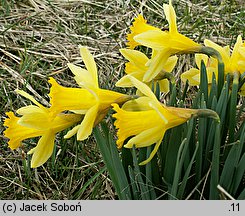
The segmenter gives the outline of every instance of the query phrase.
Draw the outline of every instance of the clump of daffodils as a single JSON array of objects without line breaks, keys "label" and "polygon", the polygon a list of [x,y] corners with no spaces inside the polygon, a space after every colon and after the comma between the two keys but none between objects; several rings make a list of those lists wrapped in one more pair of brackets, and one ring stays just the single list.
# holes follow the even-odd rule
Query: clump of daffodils
[{"label": "clump of daffodils", "polygon": [[[120,87],[133,87],[137,89],[136,95],[128,95],[100,88],[96,63],[88,48],[81,46],[80,53],[85,69],[68,62],[68,66],[73,75],[78,87],[65,87],[57,83],[55,79],[50,76],[49,81],[51,85],[49,94],[50,102],[50,107],[46,107],[35,100],[32,96],[21,90],[16,90],[17,93],[30,100],[32,104],[20,108],[15,112],[7,112],[4,124],[6,128],[4,134],[8,141],[9,147],[13,150],[21,146],[23,140],[35,137],[40,137],[36,146],[29,150],[28,154],[32,154],[31,167],[35,168],[44,164],[52,154],[54,147],[56,134],[64,130],[68,130],[64,138],[68,139],[74,136],[80,141],[87,139],[92,133],[94,127],[105,118],[109,110],[113,108],[114,125],[117,130],[117,148],[140,148],[155,145],[150,155],[141,165],[148,164],[156,154],[167,130],[180,125],[186,122],[193,117],[204,116],[213,118],[219,121],[219,117],[213,110],[205,110],[170,107],[158,100],[152,90],[159,86],[160,92],[169,92],[171,83],[176,80],[172,72],[178,62],[178,55],[195,53],[196,66],[181,74],[181,78],[184,82],[188,80],[190,85],[200,86],[200,77],[201,61],[206,65],[208,84],[211,85],[213,74],[218,79],[218,67],[220,63],[224,64],[224,74],[236,75],[240,78],[245,70],[245,44],[239,35],[231,54],[230,46],[222,47],[209,40],[205,40],[203,45],[196,42],[182,34],[177,30],[176,15],[170,0],[168,4],[164,4],[164,12],[169,25],[169,31],[164,31],[147,23],[141,14],[136,17],[127,36],[127,48],[120,49],[120,53],[126,58],[125,71],[126,75],[115,84]],[[148,47],[151,51],[150,57],[135,48],[141,46]],[[245,84],[238,89],[240,94],[245,96]]]}]

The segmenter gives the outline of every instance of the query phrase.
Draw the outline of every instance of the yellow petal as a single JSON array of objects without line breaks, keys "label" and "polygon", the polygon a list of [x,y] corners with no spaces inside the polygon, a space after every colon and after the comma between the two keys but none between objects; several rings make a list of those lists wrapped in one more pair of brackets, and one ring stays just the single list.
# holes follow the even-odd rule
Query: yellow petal
[{"label": "yellow petal", "polygon": [[[237,40],[234,46],[230,60],[231,66],[230,64],[231,70],[231,72],[235,72],[238,71],[238,64],[237,64],[240,59],[240,55],[239,50],[242,45],[242,39],[240,34],[237,38]],[[243,71],[240,72],[244,72],[244,68]]]},{"label": "yellow petal", "polygon": [[151,145],[155,143],[161,138],[162,134],[163,127],[159,126],[158,126],[145,130],[140,133],[134,137],[129,140],[124,146],[126,148],[131,148],[135,145],[136,148],[146,147]]},{"label": "yellow petal", "polygon": [[163,80],[158,81],[161,93],[162,92],[166,92],[164,93],[169,92],[169,81],[167,79],[163,79]]},{"label": "yellow petal", "polygon": [[163,6],[165,15],[167,20],[169,24],[169,32],[172,33],[176,33],[177,31],[176,16],[174,9],[172,5],[171,0],[169,1],[169,5],[165,4]]},{"label": "yellow petal", "polygon": [[129,76],[133,76],[130,74],[128,75],[126,75],[121,78],[121,79],[116,82],[115,86],[118,87],[133,87],[134,86],[129,77]]},{"label": "yellow petal", "polygon": [[189,80],[189,84],[192,86],[195,86],[200,85],[200,72],[199,70],[195,68],[191,68],[191,69],[181,74],[181,79],[183,82],[187,82],[185,81]]},{"label": "yellow petal", "polygon": [[205,39],[204,42],[205,46],[211,47],[218,51],[222,57],[223,62],[226,64],[230,63],[229,62],[229,58],[230,59],[229,55],[227,55],[227,53],[222,47],[215,43],[207,39]]},{"label": "yellow petal", "polygon": [[22,90],[17,89],[14,91],[26,98],[33,102],[35,104],[42,109],[46,110],[44,109],[47,109],[38,102],[33,98],[35,97],[33,97],[24,91]]},{"label": "yellow petal", "polygon": [[72,128],[72,129],[68,131],[66,135],[65,134],[64,138],[67,139],[71,137],[77,133],[79,128],[80,128],[80,125],[78,125]]},{"label": "yellow petal", "polygon": [[201,61],[203,60],[205,65],[207,66],[208,65],[208,61],[209,59],[207,55],[203,54],[195,54],[195,60],[196,64],[199,69],[201,68]]},{"label": "yellow petal", "polygon": [[[159,50],[164,49],[168,43],[170,39],[170,37],[169,33],[158,30],[150,30],[145,32],[144,32],[135,36],[134,39],[134,40],[140,44],[153,49],[155,50]],[[169,45],[167,46],[168,48],[169,46]]]},{"label": "yellow petal", "polygon": [[126,111],[144,111],[153,109],[149,106],[149,101],[150,103],[151,99],[147,97],[140,97],[138,98],[133,100],[127,101],[127,102],[123,104],[122,109]]},{"label": "yellow petal", "polygon": [[78,114],[82,115],[86,114],[87,110],[69,110],[72,112],[76,114]]},{"label": "yellow petal", "polygon": [[128,100],[132,96],[127,95],[117,92],[109,90],[103,89],[99,89],[97,92],[98,97],[100,102],[100,109],[105,109],[110,107],[112,103],[117,103],[119,104]]},{"label": "yellow petal", "polygon": [[91,108],[90,108],[84,117],[84,118],[78,130],[77,135],[77,140],[84,140],[88,138],[91,135],[93,127],[94,127],[94,123],[97,116],[98,110],[98,105],[96,105]]},{"label": "yellow petal", "polygon": [[144,76],[143,79],[144,82],[149,82],[153,79],[159,74],[162,69],[163,71],[164,66],[166,63],[168,59],[171,54],[169,51],[169,49],[165,49],[160,52],[152,59],[151,60],[149,67]]},{"label": "yellow petal", "polygon": [[227,46],[223,47],[224,50],[227,54],[227,56],[230,56],[230,48],[228,44]]},{"label": "yellow petal", "polygon": [[[130,63],[126,63],[126,67],[125,70],[126,74],[128,74],[132,76],[141,81],[143,81],[143,77],[148,68],[146,66],[144,71],[138,68],[134,65],[133,65]],[[127,67],[130,65],[129,64],[131,64],[130,67],[131,68]]]},{"label": "yellow petal", "polygon": [[51,131],[47,131],[40,139],[36,147],[28,152],[28,154],[33,154],[31,161],[31,167],[34,168],[38,167],[44,164],[49,158],[52,155],[54,146],[55,134]]},{"label": "yellow petal", "polygon": [[243,59],[244,57],[245,59],[245,47],[240,47],[239,52]]},{"label": "yellow petal", "polygon": [[201,45],[195,42],[189,38],[179,33],[177,33],[172,35],[171,36],[171,40],[169,42],[165,41],[170,47],[172,51],[172,53],[188,53],[199,52],[202,47]]},{"label": "yellow petal", "polygon": [[[243,96],[245,96],[245,84],[243,84],[239,91],[239,94]],[[245,78],[244,77],[244,79],[245,79]]]},{"label": "yellow petal", "polygon": [[93,81],[94,86],[98,88],[98,80],[97,67],[93,56],[86,47],[80,46],[80,53],[85,65],[87,69],[91,75],[91,78],[92,76],[94,83]]},{"label": "yellow petal", "polygon": [[39,130],[47,130],[51,125],[51,123],[53,119],[52,117],[51,119],[48,112],[36,112],[36,109],[35,112],[31,112],[22,116],[18,121],[17,123],[23,126],[36,129]]},{"label": "yellow petal", "polygon": [[157,152],[161,143],[162,143],[162,140],[165,133],[165,130],[162,135],[162,136],[155,145],[153,150],[150,155],[146,160],[141,162],[139,165],[144,165],[150,162]]},{"label": "yellow petal", "polygon": [[120,80],[116,83],[116,86],[123,87],[130,87],[134,86],[141,92],[146,96],[147,96],[153,100],[158,101],[156,97],[149,87],[145,84],[141,82],[135,78],[129,75],[128,75],[126,76],[125,76]]},{"label": "yellow petal", "polygon": [[162,120],[163,120],[164,124],[168,124],[168,117],[169,119],[168,113],[165,112],[165,110],[159,102],[151,101],[150,103],[149,101],[149,106],[153,108],[157,113]]},{"label": "yellow petal", "polygon": [[129,61],[135,65],[143,70],[146,68],[144,66],[148,60],[148,58],[145,54],[141,52],[136,50],[126,49],[121,49],[119,50],[122,55]]},{"label": "yellow petal", "polygon": [[69,68],[75,76],[74,78],[77,83],[80,87],[89,86],[87,87],[94,86],[94,78],[92,77],[90,72],[82,68],[70,63],[67,64]]},{"label": "yellow petal", "polygon": [[18,113],[20,115],[25,115],[31,113],[43,113],[43,114],[47,112],[47,110],[40,109],[40,107],[32,105],[30,105],[28,106],[22,107],[17,110],[16,113]]},{"label": "yellow petal", "polygon": [[192,117],[192,115],[198,112],[198,110],[196,109],[179,108],[177,107],[168,107],[164,106],[165,112],[168,112],[169,123],[172,124],[166,128],[168,128],[175,127],[173,126],[179,125],[183,123]]},{"label": "yellow petal", "polygon": [[82,116],[77,114],[67,114],[61,113],[55,117],[51,124],[50,128],[56,133],[66,129],[75,124],[81,121],[82,120]]},{"label": "yellow petal", "polygon": [[164,65],[163,70],[167,72],[171,72],[174,68],[175,67],[178,60],[178,57],[176,56],[172,56],[168,58]]}]

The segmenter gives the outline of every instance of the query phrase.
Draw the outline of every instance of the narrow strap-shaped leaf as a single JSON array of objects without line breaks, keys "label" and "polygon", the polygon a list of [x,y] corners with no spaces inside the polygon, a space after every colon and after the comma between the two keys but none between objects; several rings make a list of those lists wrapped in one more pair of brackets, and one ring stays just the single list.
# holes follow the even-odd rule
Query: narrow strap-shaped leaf
[{"label": "narrow strap-shaped leaf", "polygon": [[[187,141],[186,137],[182,142],[180,146],[178,151],[176,163],[174,175],[173,182],[170,194],[170,199],[175,199],[177,194],[178,186],[181,173],[183,161],[183,159],[182,160],[181,159],[182,154],[184,154],[183,149],[184,149],[186,145],[186,139]],[[184,156],[182,157],[182,158],[184,158]]]},{"label": "narrow strap-shaped leaf", "polygon": [[[201,180],[202,176],[203,156],[203,150],[206,149],[207,127],[207,119],[205,118],[200,118],[198,122],[198,138],[199,148],[197,152],[196,163],[196,182],[198,182]],[[204,96],[203,95],[201,102],[201,109],[206,109],[206,105],[204,100]]]},{"label": "narrow strap-shaped leaf", "polygon": [[129,166],[128,169],[130,184],[130,185],[132,189],[132,198],[135,200],[139,200],[139,193],[140,195],[138,184],[137,186],[135,176],[133,170],[131,166]]},{"label": "narrow strap-shaped leaf", "polygon": [[235,133],[236,119],[236,107],[237,103],[238,85],[239,75],[236,73],[234,73],[232,89],[230,98],[229,117],[229,143],[231,143],[235,141],[234,138]]},{"label": "narrow strap-shaped leaf", "polygon": [[219,96],[222,90],[222,89],[224,82],[224,63],[220,63],[222,62],[218,63],[218,96]]},{"label": "narrow strap-shaped leaf", "polygon": [[211,171],[210,188],[209,199],[218,199],[218,192],[217,188],[219,181],[219,171],[220,153],[220,140],[221,142],[220,134],[220,124],[218,123],[216,123],[215,134],[214,145],[212,157],[211,166]]},{"label": "narrow strap-shaped leaf", "polygon": [[140,198],[144,200],[150,200],[150,194],[147,186],[143,180],[142,175],[142,173],[140,171],[137,158],[136,155],[136,151],[134,146],[132,149],[132,153],[134,165],[134,170],[136,183],[139,185],[140,191]]},{"label": "narrow strap-shaped leaf", "polygon": [[[156,198],[156,194],[154,189],[152,176],[153,175],[152,170],[152,165],[153,161],[151,160],[150,162],[146,164],[145,169],[146,167],[146,185],[147,185],[151,196],[151,200],[157,199]],[[147,158],[149,157],[151,152],[152,152],[152,146],[148,146],[150,147],[147,147]],[[154,158],[156,156],[155,154]]]},{"label": "narrow strap-shaped leaf", "polygon": [[201,72],[200,77],[200,90],[204,95],[205,102],[206,101],[208,101],[208,81],[206,67],[203,60],[201,62],[200,74]]},{"label": "narrow strap-shaped leaf", "polygon": [[194,160],[197,154],[197,152],[199,148],[199,146],[200,146],[198,142],[197,141],[196,147],[190,162],[187,169],[186,168],[185,173],[182,181],[179,187],[178,193],[177,196],[179,199],[183,199],[183,195],[185,191],[187,183],[191,170]]},{"label": "narrow strap-shaped leaf", "polygon": [[232,193],[235,194],[237,193],[237,190],[239,186],[241,183],[244,185],[244,183],[242,183],[243,177],[244,177],[245,173],[245,153],[244,153],[237,167],[236,166],[236,171],[234,175],[233,182],[232,180],[233,185],[232,189]]},{"label": "narrow strap-shaped leaf", "polygon": [[207,108],[211,108],[212,102],[213,102],[213,98],[216,97],[217,99],[217,90],[218,92],[217,87],[217,86],[215,74],[214,72],[212,76],[212,81],[211,88],[208,100],[207,107]]},{"label": "narrow strap-shaped leaf", "polygon": [[[103,136],[101,132],[98,127],[95,127],[94,132],[94,134],[95,138],[100,150],[104,161],[109,173],[118,195],[120,200],[121,199],[131,199],[131,196],[127,179],[125,172],[119,158],[119,155],[116,148],[116,143],[112,144],[113,143],[107,139],[111,139],[107,133],[107,136]],[[108,146],[110,143],[111,145],[110,147]],[[105,130],[105,125],[103,127]]]},{"label": "narrow strap-shaped leaf", "polygon": [[240,200],[245,200],[245,187],[242,192],[240,194],[237,199]]},{"label": "narrow strap-shaped leaf", "polygon": [[237,161],[239,146],[240,142],[238,141],[234,143],[231,149],[230,150],[224,165],[223,170],[221,174],[220,180],[220,184],[223,188],[224,186],[229,193],[230,191],[230,187],[233,180],[233,175],[235,171],[235,167],[237,166]]}]

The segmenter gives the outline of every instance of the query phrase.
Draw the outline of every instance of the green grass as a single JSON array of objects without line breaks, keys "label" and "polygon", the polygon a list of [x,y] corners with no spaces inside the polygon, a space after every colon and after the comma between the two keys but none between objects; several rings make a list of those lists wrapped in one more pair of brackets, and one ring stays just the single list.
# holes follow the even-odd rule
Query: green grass
[{"label": "green grass", "polygon": [[[39,169],[29,169],[30,157],[25,153],[36,144],[36,139],[25,141],[20,149],[12,151],[8,148],[7,141],[3,134],[4,129],[3,124],[6,111],[12,111],[31,103],[15,94],[14,89],[20,88],[34,95],[37,100],[47,104],[48,99],[49,86],[47,81],[49,76],[54,76],[63,86],[76,86],[72,76],[66,65],[69,61],[83,66],[78,50],[78,44],[89,46],[94,56],[99,69],[99,80],[103,88],[125,91],[114,86],[115,82],[123,75],[125,61],[117,49],[125,47],[125,36],[132,21],[136,14],[142,12],[150,24],[163,28],[168,26],[163,14],[163,1],[147,0],[144,5],[138,1],[110,0],[105,4],[100,1],[93,1],[89,3],[73,1],[67,2],[33,0],[29,1],[12,1],[0,0],[0,112],[1,116],[0,125],[0,199],[116,199],[115,190],[109,177],[99,150],[92,136],[84,142],[78,142],[73,138],[66,141],[60,138],[62,134],[57,137],[55,150],[52,158]],[[177,22],[180,32],[201,43],[206,37],[222,45],[233,45],[238,34],[245,36],[245,25],[243,21],[245,16],[243,1],[195,1],[177,0],[173,2],[178,18]],[[177,77],[191,65],[195,66],[191,56],[180,57],[175,73]]]}]

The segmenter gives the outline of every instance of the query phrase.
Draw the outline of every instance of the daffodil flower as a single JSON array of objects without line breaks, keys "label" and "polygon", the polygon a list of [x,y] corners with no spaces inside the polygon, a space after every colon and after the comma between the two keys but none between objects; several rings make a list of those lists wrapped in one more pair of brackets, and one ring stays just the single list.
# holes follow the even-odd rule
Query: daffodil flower
[{"label": "daffodil flower", "polygon": [[80,47],[80,53],[85,65],[87,70],[77,66],[70,63],[67,65],[75,76],[74,79],[81,88],[72,88],[64,87],[60,85],[51,77],[49,81],[52,85],[49,95],[51,99],[50,102],[52,106],[54,112],[61,112],[67,110],[71,111],[75,113],[84,115],[82,122],[69,131],[65,136],[65,138],[69,138],[77,133],[77,140],[83,140],[89,137],[92,132],[93,127],[104,118],[108,111],[112,103],[122,103],[130,99],[132,97],[127,95],[112,91],[99,88],[96,64],[92,55],[86,47]]},{"label": "daffodil flower", "polygon": [[81,120],[81,116],[76,114],[58,114],[55,117],[50,108],[46,108],[39,103],[30,95],[25,92],[20,90],[16,90],[16,92],[27,98],[31,100],[35,105],[31,105],[23,107],[17,110],[17,114],[21,115],[21,117],[17,117],[13,112],[8,112],[5,114],[9,117],[5,119],[4,124],[7,128],[3,134],[9,139],[9,147],[13,150],[19,147],[22,141],[29,138],[37,137],[41,137],[38,142],[37,146],[31,149],[27,154],[33,154],[31,161],[31,167],[34,168],[38,167],[45,163],[52,154],[54,146],[56,132],[57,133],[75,124]]},{"label": "daffodil flower", "polygon": [[[130,38],[130,44],[134,44],[131,41],[134,41],[140,45],[143,45],[152,49],[156,52],[156,56],[152,59],[148,69],[143,78],[143,82],[149,82],[156,77],[159,72],[163,67],[166,61],[171,55],[179,53],[187,53],[200,52],[203,46],[195,42],[189,38],[179,33],[177,29],[176,19],[176,15],[174,9],[170,0],[168,5],[164,3],[164,10],[167,20],[169,24],[169,31],[163,31],[157,28],[157,29],[142,28],[141,27],[139,31],[135,31],[130,34],[134,34],[133,40]],[[141,25],[136,25],[139,26]]]},{"label": "daffodil flower", "polygon": [[[230,47],[228,46],[222,47],[215,43],[211,41],[206,39],[204,43],[207,47],[211,47],[219,52],[223,60],[224,66],[224,73],[233,75],[235,73],[241,74],[244,73],[245,69],[245,47],[243,42],[242,44],[242,39],[240,35],[239,35],[233,49],[232,53],[230,55]],[[218,76],[218,63],[217,59],[208,56],[203,54],[196,54],[195,57],[196,62],[198,69],[194,68],[192,68],[181,75],[181,79],[185,82],[188,78],[190,85],[194,86],[200,84],[200,70],[201,60],[203,60],[205,64],[207,71],[208,83],[211,84],[212,80],[212,74],[215,73],[216,77],[217,80]],[[244,84],[241,88],[239,94],[244,95],[245,86]]]},{"label": "daffodil flower", "polygon": [[230,47],[228,46],[222,47],[215,43],[207,39],[204,40],[205,47],[206,46],[211,47],[218,51],[221,55],[224,63],[225,69],[225,74],[231,73],[237,73],[241,74],[244,72],[245,64],[245,60],[244,43],[242,42],[242,38],[240,34],[237,38],[236,42],[232,51],[232,53],[230,53]]},{"label": "daffodil flower", "polygon": [[213,72],[217,78],[218,76],[218,65],[217,60],[211,57],[211,58],[204,54],[195,54],[195,60],[197,67],[198,68],[192,68],[185,72],[181,74],[181,79],[184,83],[185,82],[188,80],[190,85],[193,86],[201,85],[200,84],[200,75],[201,61],[203,61],[206,67],[208,83],[209,85],[213,82],[212,81]]},{"label": "daffodil flower", "polygon": [[118,148],[121,148],[127,138],[131,137],[124,146],[126,148],[132,148],[135,144],[135,147],[139,148],[149,146],[155,143],[155,146],[148,159],[140,163],[141,166],[147,163],[153,158],[157,151],[161,143],[165,133],[169,129],[175,127],[185,122],[193,116],[191,115],[197,114],[199,110],[185,109],[181,108],[167,107],[160,103],[147,85],[141,82],[132,76],[128,75],[122,79],[127,79],[127,81],[120,81],[116,84],[117,86],[126,87],[133,85],[141,92],[146,95],[137,99],[126,102],[121,109],[117,104],[113,104],[113,109],[117,112],[112,116],[117,119],[114,124],[117,129],[117,134],[118,138],[117,143]]},{"label": "daffodil flower", "polygon": [[149,30],[142,33],[134,36],[134,40],[140,44],[151,48],[155,50],[161,50],[167,48],[169,48],[171,53],[194,52],[199,51],[202,46],[185,36],[179,33],[177,29],[176,18],[176,14],[172,5],[171,0],[169,0],[169,4],[164,4],[164,12],[167,20],[169,24],[169,31],[159,31],[159,29],[155,30]]},{"label": "daffodil flower", "polygon": [[[151,60],[143,53],[139,51],[135,50],[127,49],[120,49],[121,54],[129,61],[125,65],[125,72],[130,75],[143,82],[143,78],[149,67],[148,65]],[[172,71],[176,64],[178,59],[177,56],[172,56],[167,59],[162,68],[162,71],[170,73]],[[149,86],[151,86],[153,81],[154,84],[159,83],[161,93],[162,92],[168,92],[169,90],[169,82],[166,78],[161,80],[150,80],[150,82],[145,83]]]}]

